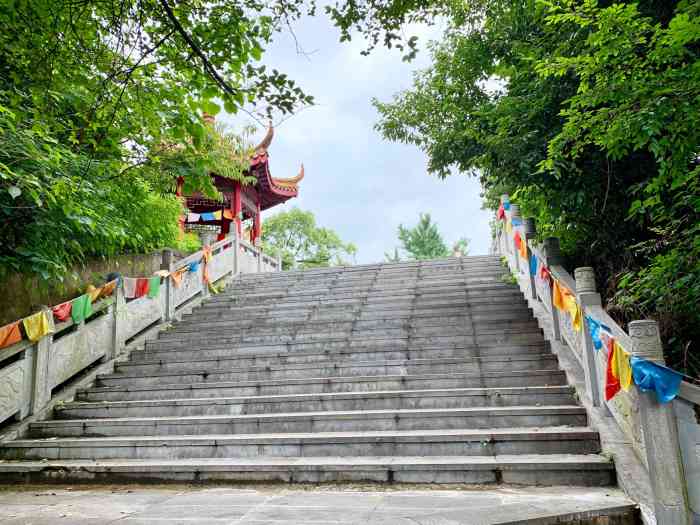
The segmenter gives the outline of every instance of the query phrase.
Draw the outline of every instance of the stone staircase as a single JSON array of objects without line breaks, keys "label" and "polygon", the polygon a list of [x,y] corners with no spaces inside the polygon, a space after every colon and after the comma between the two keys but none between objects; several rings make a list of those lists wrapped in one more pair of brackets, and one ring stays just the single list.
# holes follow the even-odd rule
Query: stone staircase
[{"label": "stone staircase", "polygon": [[222,294],[215,296],[117,367],[113,374],[99,376],[95,386],[78,392],[77,399],[56,409],[54,419],[32,424],[28,436],[0,447],[0,476],[5,480],[203,481],[386,482],[602,486],[615,483],[613,464],[600,454],[598,434],[587,427],[587,412],[579,405],[518,288],[503,281],[504,270],[497,257],[468,257],[433,261],[384,264],[241,276]]}]

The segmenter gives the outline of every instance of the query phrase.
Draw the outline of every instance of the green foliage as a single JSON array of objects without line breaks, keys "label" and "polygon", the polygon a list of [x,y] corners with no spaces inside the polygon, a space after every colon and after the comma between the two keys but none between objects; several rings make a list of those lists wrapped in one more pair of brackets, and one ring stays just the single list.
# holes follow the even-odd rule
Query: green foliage
[{"label": "green foliage", "polygon": [[439,232],[436,224],[432,222],[430,214],[426,213],[420,213],[418,224],[412,228],[407,228],[402,225],[398,226],[398,237],[402,245],[402,250],[406,252],[409,258],[415,260],[421,260],[445,257],[449,256],[450,253]]},{"label": "green foliage", "polygon": [[294,207],[288,211],[278,213],[266,219],[262,226],[262,245],[265,252],[275,257],[281,256],[283,269],[324,267],[348,264],[345,257],[354,255],[357,250],[353,244],[343,242],[334,230],[317,226],[315,218],[312,212]]},{"label": "green foliage", "polygon": [[[377,128],[386,138],[416,145],[428,154],[430,171],[444,178],[454,169],[480,176],[487,206],[496,209],[499,195],[508,192],[526,216],[536,217],[539,234],[560,236],[568,266],[594,265],[610,310],[621,322],[650,315],[661,321],[670,364],[686,370],[700,370],[691,358],[697,337],[700,270],[698,239],[700,219],[700,66],[700,8],[697,2],[652,0],[607,2],[592,0],[500,0],[485,2],[478,1],[444,7],[450,24],[441,42],[432,44],[433,65],[415,76],[413,87],[389,102],[374,101],[381,116]],[[405,9],[423,11],[411,2]]]}]

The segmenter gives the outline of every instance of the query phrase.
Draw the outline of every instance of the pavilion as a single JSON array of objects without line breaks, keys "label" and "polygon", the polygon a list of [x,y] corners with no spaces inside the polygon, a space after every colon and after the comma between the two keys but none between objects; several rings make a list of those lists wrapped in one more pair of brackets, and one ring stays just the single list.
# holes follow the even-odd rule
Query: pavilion
[{"label": "pavilion", "polygon": [[[254,245],[258,245],[261,234],[261,212],[282,203],[298,195],[298,184],[304,177],[304,167],[302,163],[298,176],[286,179],[271,177],[268,150],[274,135],[274,129],[270,122],[265,138],[256,147],[245,175],[255,177],[257,182],[247,185],[212,173],[211,177],[215,186],[222,196],[220,200],[208,198],[197,191],[189,195],[183,195],[184,177],[177,177],[176,195],[185,198],[186,206],[190,213],[185,218],[182,224],[183,229],[186,224],[195,224],[219,227],[218,240],[225,238],[231,230],[231,223],[235,223],[235,228],[240,238],[242,234],[242,222],[251,218],[253,223],[250,233],[250,242]],[[213,117],[205,115],[205,120],[213,125]]]}]

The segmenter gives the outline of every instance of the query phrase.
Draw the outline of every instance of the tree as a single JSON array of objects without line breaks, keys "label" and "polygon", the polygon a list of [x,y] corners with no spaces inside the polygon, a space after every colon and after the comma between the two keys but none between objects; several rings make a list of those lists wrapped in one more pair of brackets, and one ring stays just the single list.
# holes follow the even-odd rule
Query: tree
[{"label": "tree", "polygon": [[[445,8],[450,24],[441,42],[432,45],[433,65],[415,76],[413,87],[388,102],[374,101],[381,116],[377,128],[388,139],[416,145],[428,154],[430,171],[444,178],[455,170],[479,175],[488,207],[496,208],[499,194],[508,192],[524,214],[536,218],[540,236],[558,235],[569,267],[594,265],[610,310],[620,321],[652,315],[660,321],[670,364],[689,371],[700,312],[691,306],[700,303],[700,246],[697,241],[700,231],[700,87],[700,7],[697,2],[652,0],[607,2],[568,0],[479,0]],[[391,20],[404,20],[409,15],[395,5]],[[421,4],[406,3],[408,11],[422,12]],[[700,359],[692,367],[700,371]]]},{"label": "tree", "polygon": [[469,239],[462,237],[455,242],[452,247],[452,255],[455,256],[462,257],[468,255],[469,251]]},{"label": "tree", "polygon": [[444,257],[448,257],[450,253],[439,232],[436,224],[432,222],[431,217],[429,213],[420,213],[418,224],[412,228],[407,228],[402,225],[398,226],[398,237],[402,244],[402,249],[407,252],[410,258],[416,260],[430,259]]},{"label": "tree", "polygon": [[264,220],[262,227],[262,242],[264,251],[274,256],[281,256],[283,269],[325,267],[347,264],[345,257],[353,257],[357,250],[353,243],[346,243],[341,240],[337,233],[330,229],[317,226],[313,213],[295,207],[287,211],[278,213]]}]

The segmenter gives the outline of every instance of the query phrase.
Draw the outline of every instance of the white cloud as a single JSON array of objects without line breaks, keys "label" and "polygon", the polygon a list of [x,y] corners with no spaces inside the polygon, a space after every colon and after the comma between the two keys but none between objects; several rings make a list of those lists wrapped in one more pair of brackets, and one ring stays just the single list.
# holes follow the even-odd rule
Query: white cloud
[{"label": "white cloud", "polygon": [[[373,96],[386,101],[394,93],[410,87],[414,70],[427,64],[427,53],[423,53],[413,64],[401,62],[401,52],[377,48],[369,57],[360,55],[365,43],[360,38],[344,44],[338,43],[338,33],[326,19],[320,18],[301,21],[294,30],[305,50],[318,50],[308,58],[297,53],[291,36],[283,34],[265,55],[264,62],[288,74],[307,92],[315,96],[319,105],[301,112],[279,126],[270,150],[272,173],[280,178],[295,175],[301,161],[305,163],[306,177],[302,183],[300,197],[267,213],[274,213],[295,205],[313,211],[321,225],[333,228],[345,240],[354,242],[358,247],[357,263],[378,261],[397,244],[396,233],[398,224],[415,225],[420,212],[431,212],[448,244],[463,236],[471,238],[471,254],[487,253],[489,244],[488,215],[480,209],[479,185],[476,179],[454,175],[443,181],[426,173],[427,158],[414,147],[386,142],[372,129],[378,115],[369,101]],[[438,37],[439,30],[422,26],[415,28],[424,46],[430,38]],[[223,118],[230,122],[244,122],[245,117]]]}]

